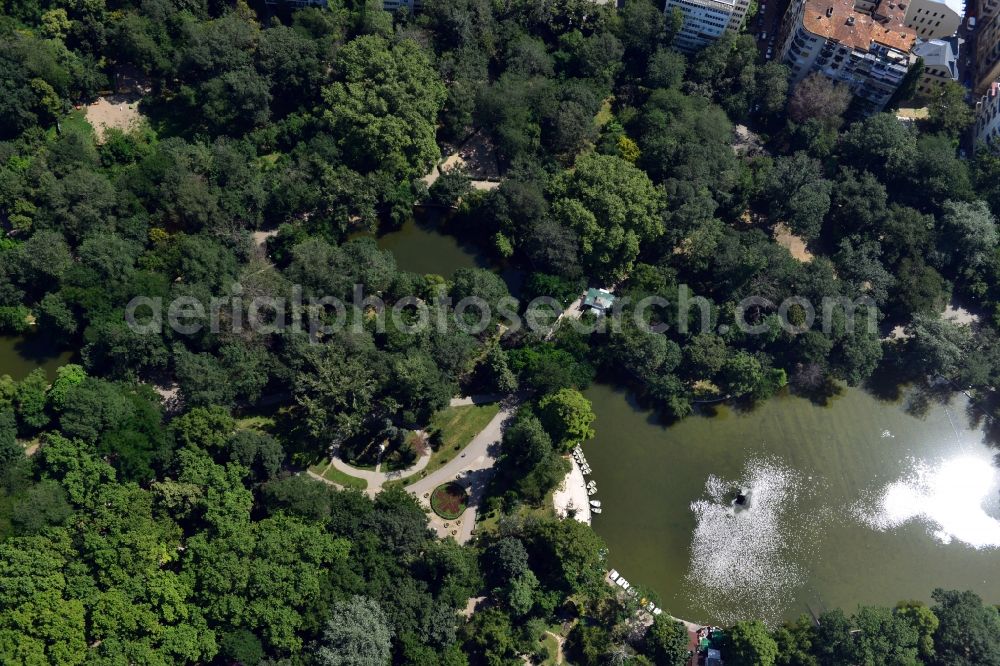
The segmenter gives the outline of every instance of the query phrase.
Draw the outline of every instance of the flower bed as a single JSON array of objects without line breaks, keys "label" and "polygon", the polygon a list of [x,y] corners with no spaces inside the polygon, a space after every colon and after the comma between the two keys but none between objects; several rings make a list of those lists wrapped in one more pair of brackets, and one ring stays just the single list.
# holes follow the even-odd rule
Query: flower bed
[{"label": "flower bed", "polygon": [[463,487],[455,482],[449,482],[435,488],[430,497],[430,502],[432,510],[441,517],[448,520],[453,520],[461,517],[468,505],[468,495]]}]

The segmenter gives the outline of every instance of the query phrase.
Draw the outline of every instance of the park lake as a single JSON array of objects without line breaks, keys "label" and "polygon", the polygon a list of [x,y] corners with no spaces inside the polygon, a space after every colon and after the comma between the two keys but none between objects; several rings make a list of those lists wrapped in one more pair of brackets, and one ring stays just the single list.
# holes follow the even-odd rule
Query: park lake
[{"label": "park lake", "polygon": [[399,228],[381,235],[377,240],[378,248],[391,251],[400,269],[421,274],[438,274],[450,279],[456,270],[463,268],[487,267],[474,248],[463,244],[456,237],[440,232],[431,217],[424,215],[420,219],[410,218]]},{"label": "park lake", "polygon": [[[1000,478],[993,460],[996,451],[988,445],[959,393],[947,404],[933,404],[921,415],[914,415],[905,398],[886,402],[861,389],[848,388],[824,407],[795,396],[779,395],[747,411],[723,405],[668,427],[633,402],[626,392],[597,383],[586,391],[597,416],[596,437],[584,446],[604,509],[593,525],[610,546],[609,564],[633,582],[657,594],[671,613],[690,620],[723,624],[746,618],[762,618],[772,623],[837,607],[851,609],[858,604],[890,604],[909,598],[928,600],[933,587],[975,589],[986,598],[1000,598],[1000,580],[993,573],[1000,543]],[[412,220],[379,238],[379,246],[393,252],[401,269],[450,276],[460,267],[487,267],[479,253],[425,221]],[[749,491],[746,506],[733,507],[731,493],[736,488]]]},{"label": "park lake", "polygon": [[[723,406],[668,427],[635,405],[626,393],[598,383],[585,392],[595,407],[597,436],[584,447],[604,508],[594,519],[594,529],[609,543],[609,563],[631,581],[660,595],[664,608],[683,619],[724,624],[755,617],[774,622],[838,607],[850,610],[858,604],[889,604],[912,598],[928,600],[933,587],[974,589],[986,599],[1000,598],[1000,580],[995,575],[1000,536],[996,451],[986,444],[960,393],[947,404],[934,404],[921,416],[910,415],[905,402],[884,402],[860,389],[847,389],[823,408],[798,397],[778,396],[746,412]],[[734,488],[748,492],[744,506],[733,505]]]},{"label": "park lake", "polygon": [[[496,272],[503,278],[512,294],[517,295],[523,278],[520,271],[509,266],[498,265],[490,260],[479,248],[452,235],[443,230],[446,220],[446,214],[437,209],[418,207],[414,209],[414,216],[407,220],[398,228],[385,231],[376,238],[379,249],[389,250],[393,255],[400,270],[421,274],[436,274],[450,280],[456,271],[463,268],[482,268]],[[368,234],[358,234],[354,237],[362,237]]]},{"label": "park lake", "polygon": [[21,380],[36,368],[40,367],[44,369],[49,379],[53,379],[57,368],[69,362],[72,356],[72,352],[55,350],[48,344],[37,337],[30,336],[0,336],[0,375],[9,375],[16,380]]},{"label": "park lake", "polygon": [[[1000,544],[1000,480],[990,448],[960,393],[946,405],[934,404],[918,417],[908,412],[906,400],[886,402],[861,389],[847,389],[824,407],[794,396],[781,395],[748,410],[722,405],[667,427],[622,391],[597,383],[585,391],[597,414],[596,437],[584,446],[604,509],[593,524],[610,548],[608,563],[634,583],[656,593],[666,611],[688,620],[724,624],[755,616],[773,623],[805,613],[914,598],[927,600],[933,587],[974,589],[986,599],[1000,598],[1000,579],[993,575]],[[426,220],[414,219],[378,238],[379,247],[392,251],[401,269],[450,277],[460,268],[488,267],[480,254]],[[71,356],[53,351],[33,338],[0,337],[0,372],[21,379],[38,366],[51,377]],[[731,504],[734,488],[748,492],[743,507]]]}]

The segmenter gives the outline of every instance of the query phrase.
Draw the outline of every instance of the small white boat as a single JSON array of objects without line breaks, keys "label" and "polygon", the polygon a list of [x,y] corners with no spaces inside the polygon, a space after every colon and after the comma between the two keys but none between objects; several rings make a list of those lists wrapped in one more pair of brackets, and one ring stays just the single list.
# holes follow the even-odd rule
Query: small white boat
[{"label": "small white boat", "polygon": [[615,569],[611,569],[609,573],[609,579],[614,582],[615,581],[619,578],[619,574]]},{"label": "small white boat", "polygon": [[661,615],[663,610],[658,607],[657,607],[652,611],[654,615]]},{"label": "small white boat", "polygon": [[592,507],[599,508],[601,507],[601,502],[598,500],[590,500],[590,504]]},{"label": "small white boat", "polygon": [[589,487],[596,486],[596,481],[592,480],[587,482],[587,486]]},{"label": "small white boat", "polygon": [[628,589],[629,585],[628,581],[622,577],[620,577],[617,584],[624,589]]},{"label": "small white boat", "polygon": [[596,494],[597,490],[596,488],[590,487],[587,490],[588,496],[591,496]]},{"label": "small white boat", "polygon": [[600,514],[602,511],[602,509],[598,508],[593,508],[592,507],[591,512],[595,514]]}]

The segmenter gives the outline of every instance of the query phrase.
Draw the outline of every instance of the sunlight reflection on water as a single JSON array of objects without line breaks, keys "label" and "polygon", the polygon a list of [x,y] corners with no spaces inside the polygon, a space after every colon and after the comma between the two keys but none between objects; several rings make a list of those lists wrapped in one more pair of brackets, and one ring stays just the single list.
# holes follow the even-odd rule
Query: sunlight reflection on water
[{"label": "sunlight reflection on water", "polygon": [[[686,585],[690,600],[705,610],[709,615],[727,623],[751,617],[762,618],[772,623],[778,621],[796,589],[805,584],[808,574],[797,562],[807,562],[814,554],[820,521],[813,519],[808,527],[795,517],[803,496],[817,492],[816,486],[800,473],[775,458],[759,458],[748,461],[742,479],[730,482],[711,475],[705,485],[706,497],[690,504],[696,520]],[[748,491],[748,501],[745,507],[733,508],[730,495],[735,486]]]},{"label": "sunlight reflection on water", "polygon": [[894,529],[912,520],[919,520],[926,524],[930,533],[944,544],[956,540],[977,549],[1000,547],[1000,521],[995,517],[997,492],[1000,482],[997,470],[987,454],[975,455],[968,454],[931,463],[924,460],[911,460],[911,470],[900,479],[885,486],[872,497],[857,503],[853,508],[853,513],[861,522],[881,531]]}]

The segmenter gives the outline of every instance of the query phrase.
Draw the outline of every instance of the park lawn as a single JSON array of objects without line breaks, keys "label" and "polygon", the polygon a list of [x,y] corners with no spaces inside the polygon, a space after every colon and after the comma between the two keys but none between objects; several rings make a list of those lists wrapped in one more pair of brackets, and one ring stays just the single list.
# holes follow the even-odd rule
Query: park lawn
[{"label": "park lawn", "polygon": [[564,663],[558,661],[558,641],[551,635],[546,632],[540,642],[548,649],[549,656],[545,661],[541,662],[541,666],[556,666],[561,663]]},{"label": "park lawn", "polygon": [[382,486],[383,490],[397,486],[404,487],[423,478],[447,464],[457,456],[471,441],[498,414],[500,407],[499,403],[481,405],[469,405],[454,407],[448,407],[434,415],[431,419],[428,430],[440,429],[442,434],[442,443],[436,450],[432,449],[431,458],[426,467],[418,473],[404,478],[385,482]]},{"label": "park lawn", "polygon": [[237,429],[242,429],[255,430],[269,433],[273,431],[275,427],[275,421],[272,416],[261,414],[254,414],[235,419]]},{"label": "park lawn", "polygon": [[367,490],[367,481],[347,474],[330,465],[326,471],[322,476],[327,480],[347,488],[362,490]]},{"label": "park lawn", "polygon": [[74,109],[61,120],[61,126],[64,131],[68,130],[78,132],[92,137],[96,137],[95,131],[86,118],[86,113],[85,109]]},{"label": "park lawn", "polygon": [[[524,504],[519,505],[510,515],[515,516],[521,520],[533,518],[545,521],[557,520],[558,516],[556,515],[552,499],[555,489],[551,489],[539,506],[535,507]],[[483,510],[477,517],[476,529],[478,533],[494,532],[498,527],[500,519],[504,514],[500,511],[488,511]],[[503,495],[503,489],[498,489],[497,495]]]},{"label": "park lawn", "polygon": [[595,125],[598,127],[602,127],[608,123],[613,117],[611,106],[612,97],[610,97],[603,100],[600,108],[595,117]]},{"label": "park lawn", "polygon": [[421,476],[425,476],[442,467],[452,460],[497,414],[500,408],[499,402],[490,404],[449,407],[437,413],[431,418],[430,429],[440,429],[442,437],[442,442],[438,449],[432,451],[431,459]]}]

